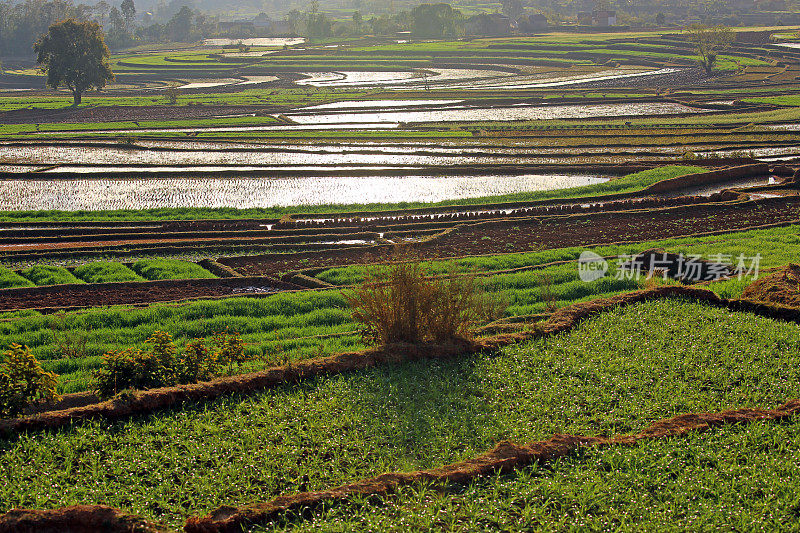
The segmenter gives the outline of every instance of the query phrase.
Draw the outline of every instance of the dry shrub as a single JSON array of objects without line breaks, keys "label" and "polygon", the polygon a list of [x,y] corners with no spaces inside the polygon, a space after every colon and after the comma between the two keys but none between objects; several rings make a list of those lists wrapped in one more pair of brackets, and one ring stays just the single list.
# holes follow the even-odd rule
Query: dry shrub
[{"label": "dry shrub", "polygon": [[177,87],[177,85],[173,84],[168,87],[164,90],[164,94],[168,105],[176,105],[178,101],[178,98],[181,92]]},{"label": "dry shrub", "polygon": [[401,261],[385,266],[378,266],[367,269],[364,281],[352,292],[344,295],[352,309],[354,319],[362,324],[362,333],[369,342],[383,345],[400,342],[411,343],[428,342],[445,343],[460,339],[471,339],[478,324],[499,318],[506,307],[500,299],[484,292],[480,282],[475,276],[458,276],[452,273],[443,278],[431,278],[419,261]]},{"label": "dry shrub", "polygon": [[73,329],[67,322],[65,312],[58,312],[52,318],[50,322],[50,328],[54,341],[57,345],[60,353],[63,358],[74,359],[81,359],[87,357],[87,349],[88,337],[83,331]]},{"label": "dry shrub", "polygon": [[12,343],[4,354],[0,367],[0,416],[6,417],[15,416],[22,412],[24,408],[36,401],[49,401],[59,398],[56,391],[57,381],[57,375],[44,370],[39,362],[31,353],[28,347]]},{"label": "dry shrub", "polygon": [[539,279],[539,283],[541,292],[541,300],[545,303],[546,311],[549,313],[553,313],[558,310],[557,296],[553,288],[553,277],[549,274],[542,274]]}]

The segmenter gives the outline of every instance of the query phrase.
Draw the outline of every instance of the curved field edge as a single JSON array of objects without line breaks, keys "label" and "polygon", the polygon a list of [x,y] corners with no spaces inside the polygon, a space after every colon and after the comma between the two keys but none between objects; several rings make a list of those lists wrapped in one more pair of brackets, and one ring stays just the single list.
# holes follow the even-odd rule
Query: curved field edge
[{"label": "curved field edge", "polygon": [[789,308],[738,300],[727,300],[719,297],[712,291],[673,285],[667,285],[571,305],[553,313],[548,320],[517,332],[450,344],[399,344],[307,360],[248,374],[223,377],[204,382],[139,391],[124,400],[111,400],[63,409],[59,408],[25,417],[0,420],[0,432],[32,431],[57,428],[79,421],[97,418],[112,420],[149,413],[190,401],[206,401],[236,393],[253,393],[299,380],[363,369],[387,364],[430,359],[434,360],[482,352],[491,353],[499,348],[534,338],[544,338],[571,330],[590,317],[617,308],[658,299],[686,298],[713,306],[796,322],[800,321],[800,311]]},{"label": "curved field edge", "polygon": [[653,421],[688,412],[711,412],[729,409],[771,407],[798,395],[800,377],[796,357],[800,336],[796,325],[679,300],[664,300],[613,309],[581,324],[573,331],[511,347],[494,356],[482,355],[438,361],[420,361],[304,381],[247,397],[231,396],[203,405],[186,403],[182,409],[116,422],[96,420],[45,433],[25,433],[0,441],[3,470],[9,482],[0,490],[5,507],[50,508],[83,503],[104,503],[176,527],[189,514],[203,514],[220,505],[269,500],[273,495],[322,490],[388,472],[424,470],[465,460],[491,448],[497,441],[536,442],[558,432],[591,436],[641,432]]},{"label": "curved field edge", "polygon": [[702,431],[716,426],[757,421],[785,420],[800,413],[800,400],[793,400],[773,410],[751,409],[731,410],[718,413],[690,413],[655,422],[639,433],[605,437],[590,437],[578,435],[558,434],[547,440],[520,445],[507,441],[501,442],[490,451],[468,460],[432,469],[413,472],[386,473],[369,479],[323,491],[302,493],[289,496],[280,496],[269,502],[239,507],[223,506],[204,517],[189,519],[183,529],[188,533],[234,533],[249,525],[272,521],[288,512],[304,511],[325,505],[333,505],[354,497],[384,496],[410,484],[423,482],[431,484],[454,483],[463,484],[488,475],[509,473],[533,463],[541,464],[566,457],[588,447],[604,447],[618,445],[631,446],[641,441],[683,436],[692,431]]},{"label": "curved field edge", "polygon": [[616,194],[639,191],[657,182],[694,173],[705,172],[707,168],[696,166],[670,165],[635,173],[603,183],[573,188],[454,200],[433,203],[409,202],[386,204],[335,204],[316,206],[296,206],[281,208],[257,208],[247,209],[225,208],[170,208],[135,210],[93,211],[0,211],[0,222],[86,221],[187,220],[202,219],[276,218],[299,213],[329,213],[359,211],[380,211],[409,209],[426,207],[472,205],[501,202],[533,201],[576,198],[586,196]]},{"label": "curved field edge", "polygon": [[577,527],[585,530],[642,531],[733,529],[742,530],[792,530],[796,527],[798,482],[796,472],[800,465],[800,424],[797,417],[778,423],[760,421],[749,424],[720,427],[711,432],[695,432],[681,439],[649,440],[632,447],[588,448],[544,464],[536,462],[511,474],[497,473],[465,484],[436,484],[425,482],[401,487],[392,495],[355,496],[344,502],[301,513],[289,512],[251,531],[328,532],[350,530],[389,531],[424,531],[441,529],[464,532],[489,529],[507,531],[562,531]]},{"label": "curved field edge", "polygon": [[[91,389],[91,372],[101,364],[103,352],[128,348],[141,343],[156,329],[167,331],[180,343],[230,328],[242,334],[247,346],[247,353],[257,358],[236,371],[249,372],[292,361],[317,357],[321,355],[363,349],[362,344],[341,293],[337,290],[272,295],[258,299],[242,297],[177,304],[163,304],[142,308],[119,307],[66,313],[62,322],[36,312],[0,313],[0,345],[16,342],[28,345],[47,370],[60,374],[59,389],[63,394]],[[426,262],[426,268],[433,274],[445,274],[449,272],[484,273],[486,291],[503,295],[508,302],[507,316],[535,314],[547,311],[542,292],[547,288],[559,307],[635,289],[644,285],[642,281],[614,279],[614,261],[608,276],[601,281],[590,283],[580,282],[576,261],[584,248],[577,247],[542,251],[472,257]],[[660,248],[687,256],[696,254],[713,261],[716,255],[728,254],[733,262],[739,254],[750,258],[760,254],[761,270],[787,264],[800,252],[799,226],[788,227],[736,232],[723,236],[676,238],[631,245],[593,247],[593,251],[603,256],[627,256],[652,248]],[[55,337],[66,328],[87,340],[84,357],[63,357]],[[325,269],[315,274],[336,285],[358,283],[363,273],[361,267]],[[725,298],[737,298],[751,279],[734,280],[711,283],[708,288]],[[541,264],[558,261],[565,264],[538,269]],[[498,272],[512,269],[526,269],[518,272]]]}]

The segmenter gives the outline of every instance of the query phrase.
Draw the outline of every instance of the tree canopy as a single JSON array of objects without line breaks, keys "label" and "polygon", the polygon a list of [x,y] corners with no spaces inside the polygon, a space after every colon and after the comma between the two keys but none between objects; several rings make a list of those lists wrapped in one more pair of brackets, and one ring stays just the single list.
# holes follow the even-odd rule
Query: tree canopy
[{"label": "tree canopy", "polygon": [[701,24],[695,24],[690,26],[686,30],[686,36],[688,40],[694,44],[697,52],[700,57],[700,64],[705,70],[707,74],[711,74],[716,63],[718,54],[728,48],[733,43],[735,36],[733,32],[730,28],[723,26],[709,26]]},{"label": "tree canopy", "polygon": [[413,22],[412,28],[412,32],[415,37],[422,38],[452,38],[460,36],[463,32],[463,17],[460,11],[453,9],[449,4],[443,3],[436,4],[421,4],[414,8],[411,14]]},{"label": "tree canopy", "polygon": [[100,27],[96,22],[69,19],[50,26],[47,34],[41,36],[34,45],[34,50],[37,55],[37,60],[47,77],[47,85],[55,89],[64,85],[73,93],[74,105],[80,104],[82,93],[91,88],[100,89],[115,78],[108,61],[110,54]]}]

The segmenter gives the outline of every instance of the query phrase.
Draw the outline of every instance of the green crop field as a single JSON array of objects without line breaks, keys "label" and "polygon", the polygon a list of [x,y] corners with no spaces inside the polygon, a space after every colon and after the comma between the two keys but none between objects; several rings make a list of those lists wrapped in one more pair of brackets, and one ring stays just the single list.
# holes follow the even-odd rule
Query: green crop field
[{"label": "green crop field", "polygon": [[[0,301],[0,357],[0,417],[43,411],[25,420],[0,420],[0,442],[0,531],[15,508],[49,510],[72,505],[107,505],[180,531],[189,517],[361,481],[388,472],[414,472],[472,459],[505,441],[524,445],[560,434],[605,437],[633,434],[671,416],[739,409],[771,409],[800,397],[800,281],[800,214],[795,170],[800,162],[800,55],[750,28],[731,47],[720,46],[710,75],[678,25],[655,29],[650,19],[621,16],[620,24],[646,30],[602,32],[565,31],[435,40],[377,30],[383,25],[414,26],[391,9],[363,7],[363,26],[389,37],[352,35],[352,9],[328,9],[336,37],[277,47],[164,42],[111,53],[116,80],[73,107],[70,92],[44,89],[44,74],[18,58],[4,58],[0,86]],[[765,417],[622,446],[619,441],[442,485],[426,481],[286,512],[242,531],[800,531],[800,417]],[[365,279],[388,279],[389,245],[432,276],[466,281],[443,286],[419,277],[394,288],[403,301],[373,302],[380,312],[417,322],[417,336],[385,324],[387,348],[367,352],[371,337],[352,298]],[[759,306],[687,296],[642,300],[679,289],[666,269],[638,276],[623,264],[652,248],[745,268],[745,276],[693,284],[724,298],[762,302]],[[55,402],[17,408],[25,376],[54,372]],[[740,165],[739,178],[707,184],[691,175],[682,189],[656,194],[647,188],[664,180]],[[606,275],[588,282],[578,261],[589,249]],[[122,387],[157,387],[229,376],[224,382],[142,392]],[[500,11],[499,3],[459,4],[465,16]],[[599,300],[643,289],[654,289],[615,308]],[[485,348],[439,358],[472,339]],[[762,28],[793,40],[792,28]],[[252,6],[238,6],[236,17],[253,17]],[[170,334],[176,349],[158,340],[157,331]],[[381,288],[364,288],[363,299],[382,295]],[[578,182],[592,185],[540,191]],[[459,325],[459,315],[482,317]]]},{"label": "green crop field", "polygon": [[139,260],[132,265],[132,270],[147,280],[186,279],[216,278],[213,274],[196,264],[185,261],[162,259]]},{"label": "green crop field", "polygon": [[[474,456],[503,438],[523,442],[547,438],[554,432],[600,435],[641,430],[651,421],[689,411],[713,411],[735,407],[772,407],[800,393],[796,355],[800,337],[797,326],[679,301],[660,301],[611,312],[585,323],[571,333],[506,349],[500,355],[467,357],[445,362],[418,362],[302,382],[244,398],[232,397],[202,406],[190,406],[116,423],[92,422],[53,432],[24,435],[3,442],[4,474],[9,482],[0,487],[4,507],[47,507],[101,501],[177,527],[189,513],[204,513],[219,505],[268,500],[279,494],[322,489],[389,471],[405,471],[436,466]],[[467,530],[474,524],[537,524],[553,530],[566,519],[559,507],[566,503],[575,522],[636,529],[639,520],[653,520],[655,525],[673,518],[686,525],[730,526],[732,498],[758,491],[769,495],[769,515],[755,496],[737,507],[740,523],[749,525],[757,516],[771,525],[789,524],[797,482],[788,469],[797,465],[797,423],[737,427],[647,444],[631,449],[598,450],[557,462],[552,466],[494,478],[435,497],[424,487],[413,487],[375,507],[375,499],[317,512],[313,522],[329,529],[347,522],[358,529],[366,525],[394,529],[390,522],[401,513],[408,524],[433,524]],[[737,484],[735,473],[759,472]],[[508,493],[515,486],[526,488],[519,496]],[[676,507],[673,502],[686,500],[690,508]],[[746,466],[734,460],[747,456]]]},{"label": "green crop field", "polygon": [[34,285],[34,283],[10,270],[0,267],[0,288],[30,287]]},{"label": "green crop field", "polygon": [[28,279],[38,286],[80,283],[85,283],[85,281],[80,280],[65,268],[56,266],[46,265],[36,265],[22,271],[22,276]]},{"label": "green crop field", "polygon": [[76,277],[88,283],[103,283],[114,282],[137,281],[144,281],[144,279],[127,267],[119,263],[104,261],[84,264],[76,267],[74,273]]},{"label": "green crop field", "polygon": [[[364,347],[340,290],[274,295],[256,299],[244,297],[217,301],[194,302],[178,305],[157,305],[144,309],[111,308],[67,313],[61,322],[39,313],[15,318],[8,314],[0,314],[9,320],[0,321],[0,347],[15,342],[30,346],[45,368],[59,374],[61,391],[73,392],[92,388],[91,372],[100,366],[102,353],[140,345],[156,330],[168,331],[180,344],[199,336],[206,338],[226,329],[241,333],[247,345],[246,352],[256,358],[238,370],[245,371],[281,364],[286,360],[299,360]],[[554,250],[427,262],[424,266],[430,274],[479,273],[485,290],[502,298],[508,306],[506,316],[516,316],[546,313],[552,306],[563,307],[573,303],[609,296],[643,287],[648,280],[616,277],[616,261],[611,261],[608,277],[588,284],[579,279],[576,260],[584,248],[564,248]],[[626,257],[654,247],[713,260],[720,255],[734,264],[739,255],[746,256],[750,267],[753,255],[760,254],[759,269],[768,269],[793,261],[800,253],[800,225],[782,228],[744,231],[721,236],[679,238],[625,245],[596,247],[592,250],[601,255]],[[56,339],[65,328],[86,339],[85,355],[80,358],[64,358]],[[334,285],[347,285],[359,282],[363,276],[363,266],[323,270],[317,277]],[[708,287],[725,297],[738,297],[745,286],[753,280],[749,278],[713,283]],[[173,268],[177,262],[156,260],[148,263]],[[183,271],[179,277],[200,277]],[[566,264],[540,267],[559,260]],[[507,273],[502,271],[521,268],[530,269]],[[341,335],[319,339],[319,335]]]}]

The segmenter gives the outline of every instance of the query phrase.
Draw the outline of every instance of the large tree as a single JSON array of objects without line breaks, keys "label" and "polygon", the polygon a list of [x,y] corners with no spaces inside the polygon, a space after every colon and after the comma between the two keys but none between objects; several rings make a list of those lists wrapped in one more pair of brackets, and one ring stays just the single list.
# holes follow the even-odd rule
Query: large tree
[{"label": "large tree", "polygon": [[695,24],[687,27],[686,32],[687,39],[695,45],[695,48],[700,58],[700,63],[708,75],[712,73],[719,53],[729,48],[735,39],[735,35],[729,27],[721,26],[709,26],[701,24]]},{"label": "large tree", "polygon": [[63,85],[72,92],[75,106],[80,105],[82,93],[91,88],[102,88],[115,78],[108,61],[110,53],[99,25],[95,22],[86,21],[80,22],[74,19],[69,19],[50,26],[48,33],[40,37],[34,45],[38,63],[42,66],[42,71],[47,74],[47,85],[55,89]]},{"label": "large tree", "polygon": [[421,4],[415,7],[411,12],[412,20],[412,32],[415,37],[420,38],[429,38],[434,39],[447,37],[452,38],[460,36],[463,32],[463,17],[460,11],[453,9],[449,4],[443,3],[435,4]]},{"label": "large tree", "polygon": [[120,7],[121,13],[125,21],[126,26],[126,30],[128,33],[132,33],[134,24],[135,22],[136,8],[133,0],[123,0]]},{"label": "large tree", "polygon": [[500,0],[502,11],[505,15],[514,20],[519,19],[523,15],[525,11],[521,0]]}]

